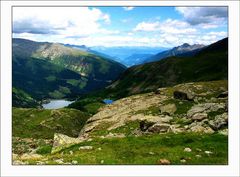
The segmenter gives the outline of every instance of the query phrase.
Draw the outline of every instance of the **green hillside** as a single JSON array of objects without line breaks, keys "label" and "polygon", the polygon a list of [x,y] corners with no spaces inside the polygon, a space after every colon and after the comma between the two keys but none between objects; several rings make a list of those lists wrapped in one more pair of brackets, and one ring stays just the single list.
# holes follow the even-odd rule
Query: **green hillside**
[{"label": "green hillside", "polygon": [[228,37],[210,45],[204,49],[195,56],[191,57],[172,57],[160,60],[162,61],[149,63],[132,67],[127,70],[121,75],[120,79],[113,83],[105,92],[110,93],[111,92],[113,97],[121,97],[138,93],[150,91],[156,89],[160,87],[171,86],[181,83],[189,82],[206,81],[228,79]]},{"label": "green hillside", "polygon": [[23,91],[14,87],[12,89],[12,99],[13,97],[12,102],[13,100],[12,105],[13,107],[17,107],[21,105],[21,106],[26,108],[29,107],[40,107],[40,103],[38,102],[30,96],[30,95]]},{"label": "green hillside", "polygon": [[83,51],[65,46],[61,44],[42,42],[38,42],[22,39],[13,39],[13,86],[22,90],[34,98],[39,100],[45,98],[57,98],[74,97],[95,90],[103,88],[108,85],[113,81],[125,70],[124,66],[114,61]]}]

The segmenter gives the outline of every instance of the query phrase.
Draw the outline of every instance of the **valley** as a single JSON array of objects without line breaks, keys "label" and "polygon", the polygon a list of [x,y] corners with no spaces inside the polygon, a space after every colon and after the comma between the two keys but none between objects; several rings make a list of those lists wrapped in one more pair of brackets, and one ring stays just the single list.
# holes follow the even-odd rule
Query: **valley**
[{"label": "valley", "polygon": [[[110,57],[96,47],[90,49],[86,46],[67,45],[58,43],[38,42],[18,38],[13,40],[13,83],[12,98],[13,104],[12,131],[13,165],[78,165],[89,164],[108,165],[113,164],[117,165],[130,164],[173,165],[208,165],[212,164],[227,165],[228,161],[228,37],[206,46],[200,45],[189,45],[185,44],[169,49],[160,49],[151,54],[144,52],[131,55],[135,63],[118,62],[121,61]],[[136,63],[137,57],[144,57]]]}]

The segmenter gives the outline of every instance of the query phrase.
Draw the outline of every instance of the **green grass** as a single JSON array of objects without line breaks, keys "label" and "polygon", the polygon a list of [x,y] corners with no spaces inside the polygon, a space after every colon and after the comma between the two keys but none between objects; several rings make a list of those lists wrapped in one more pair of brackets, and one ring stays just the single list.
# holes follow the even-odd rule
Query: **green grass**
[{"label": "green grass", "polygon": [[[62,157],[64,162],[70,162],[75,159],[80,164],[99,164],[103,159],[105,164],[149,164],[156,165],[160,159],[164,158],[169,160],[173,165],[182,164],[179,160],[184,159],[188,160],[184,164],[205,164],[211,165],[224,164],[228,164],[228,140],[227,136],[216,134],[209,135],[203,134],[185,133],[187,134],[166,134],[146,136],[136,137],[132,136],[123,138],[101,139],[96,139],[91,142],[86,142],[74,145],[55,154],[50,154],[47,156],[48,160],[48,164],[57,164],[53,161]],[[79,150],[80,146],[87,146],[93,146],[93,150]],[[186,147],[192,148],[192,152],[183,152]],[[208,155],[203,151],[210,151],[214,154]],[[196,157],[196,155],[201,155],[201,158]],[[34,164],[36,162],[30,162]],[[70,153],[71,150],[73,154]]]},{"label": "green grass", "polygon": [[37,154],[42,154],[40,155],[47,154],[51,153],[52,147],[51,145],[47,145],[39,147],[36,151]]},{"label": "green grass", "polygon": [[98,98],[83,98],[85,99],[81,99],[76,101],[68,106],[70,108],[72,108],[80,110],[84,112],[86,112],[90,114],[95,114],[97,113],[99,108],[103,107],[105,105],[102,101],[102,99]]},{"label": "green grass", "polygon": [[176,114],[186,114],[189,109],[194,105],[194,102],[192,101],[181,100],[173,99],[169,99],[163,102],[164,105],[165,103],[165,105],[174,103],[175,104],[177,109],[175,113]]},{"label": "green grass", "polygon": [[65,108],[56,110],[49,110],[31,109],[13,108],[13,122],[12,120],[13,128],[13,137],[30,138],[35,138],[52,139],[55,132],[66,134],[67,136],[77,137],[81,129],[84,125],[89,116],[89,115],[78,110]]}]

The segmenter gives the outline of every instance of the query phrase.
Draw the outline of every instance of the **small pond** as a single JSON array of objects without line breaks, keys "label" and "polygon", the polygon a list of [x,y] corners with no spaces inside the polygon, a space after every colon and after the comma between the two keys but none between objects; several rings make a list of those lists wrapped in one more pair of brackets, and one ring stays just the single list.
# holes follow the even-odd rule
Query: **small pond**
[{"label": "small pond", "polygon": [[72,103],[74,101],[70,101],[62,99],[60,100],[50,100],[50,102],[42,104],[43,108],[46,109],[56,109],[65,107]]},{"label": "small pond", "polygon": [[115,101],[109,99],[105,99],[102,101],[106,104],[111,104]]}]

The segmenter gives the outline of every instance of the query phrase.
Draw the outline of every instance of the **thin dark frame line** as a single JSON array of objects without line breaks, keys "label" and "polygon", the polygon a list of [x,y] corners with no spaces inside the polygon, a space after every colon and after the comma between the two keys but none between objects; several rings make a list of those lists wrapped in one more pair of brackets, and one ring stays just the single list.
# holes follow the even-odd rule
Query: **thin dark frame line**
[{"label": "thin dark frame line", "polygon": [[[47,6],[43,5],[42,6],[34,5],[36,6],[28,5],[30,6],[26,5],[22,6],[23,5],[15,5],[11,6],[11,47],[12,45],[12,39],[13,35],[12,31],[13,21],[13,7],[78,7],[78,6],[71,5],[71,6],[60,5],[56,6],[57,5],[51,6],[52,5]],[[79,7],[121,7],[125,5],[108,6],[106,5],[99,5],[95,6],[93,5],[89,5],[83,6],[85,5],[80,5]],[[152,6],[142,5],[144,6],[139,5],[133,6],[136,7],[171,7],[187,7],[183,5],[179,6],[160,6],[162,5],[157,6],[151,5]],[[220,6],[218,5],[213,7],[227,7],[228,9],[228,31],[227,33],[229,34],[229,6],[227,5]],[[229,161],[229,136],[228,138],[228,163]],[[50,165],[53,166],[69,166],[67,165]],[[197,7],[210,7],[213,5],[209,6],[204,6],[200,5],[202,6],[197,6]],[[197,5],[187,5],[190,7],[196,7],[196,6]],[[228,78],[229,76],[229,65],[228,66]],[[11,49],[11,59],[12,57],[12,47]],[[12,80],[12,71],[11,73],[11,82]],[[100,166],[98,165],[90,165],[93,166]],[[236,1],[234,0],[228,0],[231,1]],[[229,42],[228,44],[228,49],[229,47]],[[228,54],[228,59],[229,57],[229,52]],[[11,122],[12,120],[12,115],[11,117]],[[171,0],[174,1],[178,1],[176,0]],[[43,165],[46,166],[50,166],[48,165]],[[95,0],[93,1],[97,1],[99,0]],[[126,1],[130,1],[132,0],[128,0]],[[157,1],[159,0],[155,0],[153,1]],[[207,1],[209,0],[205,0],[203,1]],[[197,166],[199,166],[200,165],[195,165]],[[193,166],[195,166],[194,165],[190,165]],[[59,0],[62,1],[64,0]],[[142,1],[144,0],[139,0]],[[223,1],[225,0],[220,0]],[[229,98],[228,101],[229,103]],[[203,176],[198,176],[201,177]],[[73,0],[75,1],[77,0]],[[187,1],[189,0],[185,0]],[[35,2],[37,2],[36,0]],[[229,39],[229,35],[228,36]],[[229,64],[229,60],[228,63]],[[220,166],[222,166],[221,164]],[[217,175],[216,177],[218,177]],[[240,12],[239,13],[240,15]],[[229,81],[228,82],[229,84]],[[11,100],[12,102],[12,99]],[[12,134],[12,131],[11,132]]]}]

